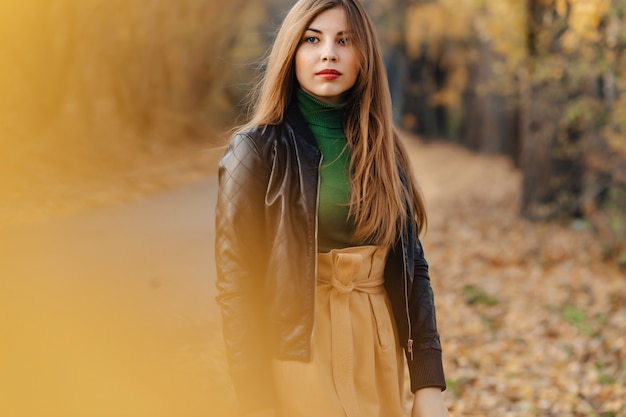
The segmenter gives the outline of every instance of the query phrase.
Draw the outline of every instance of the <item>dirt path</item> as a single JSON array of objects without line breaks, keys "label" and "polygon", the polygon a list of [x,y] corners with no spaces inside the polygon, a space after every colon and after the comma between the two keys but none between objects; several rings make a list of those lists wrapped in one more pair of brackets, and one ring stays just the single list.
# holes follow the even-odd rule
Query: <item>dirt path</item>
[{"label": "dirt path", "polygon": [[[0,244],[0,328],[4,338],[0,346],[0,393],[10,401],[0,400],[0,415],[67,417],[156,417],[231,416],[234,409],[214,301],[213,226],[215,178],[209,179],[121,205],[103,207],[51,221],[3,229]],[[433,278],[449,386],[446,396],[453,416],[626,416],[626,288],[623,274],[602,262],[602,250],[588,232],[572,227],[529,223],[517,217],[520,175],[504,158],[474,155],[459,148],[442,144],[424,145],[409,139],[408,146],[428,203],[431,224],[423,242]]]},{"label": "dirt path", "polygon": [[212,353],[221,349],[214,296],[213,225],[216,179],[210,178],[197,183],[122,205],[104,207],[48,222],[30,224],[3,229],[0,244],[0,325],[3,340],[0,344],[0,416],[146,416],[209,416],[214,394],[223,400],[216,389],[225,390],[225,382],[218,383],[215,364],[223,366]]}]

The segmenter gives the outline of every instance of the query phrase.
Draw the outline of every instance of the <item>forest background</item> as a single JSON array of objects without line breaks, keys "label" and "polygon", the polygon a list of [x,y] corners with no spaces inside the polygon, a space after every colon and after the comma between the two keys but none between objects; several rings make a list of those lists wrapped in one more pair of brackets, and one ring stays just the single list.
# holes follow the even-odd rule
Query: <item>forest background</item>
[{"label": "forest background", "polygon": [[[0,7],[0,33],[4,47],[0,52],[0,147],[0,194],[5,202],[0,218],[16,218],[28,211],[23,197],[37,192],[43,201],[73,191],[48,183],[52,172],[66,176],[65,186],[156,163],[160,155],[196,144],[207,148],[224,143],[225,129],[244,119],[244,99],[262,66],[261,60],[290,1],[241,1],[184,0],[173,2],[150,0],[61,0],[53,2],[37,0],[29,2],[4,1]],[[508,155],[524,174],[520,215],[539,220],[581,220],[601,236],[607,259],[626,265],[626,99],[625,90],[626,2],[619,0],[366,0],[366,4],[377,25],[388,68],[398,125],[427,139],[459,143],[475,151]]]},{"label": "forest background", "polygon": [[[481,271],[476,283],[461,281],[462,272],[447,270],[441,275],[451,277],[449,293],[459,295],[463,302],[444,296],[439,301],[445,307],[466,309],[448,319],[448,368],[461,370],[451,374],[448,393],[453,399],[453,415],[520,415],[618,416],[626,412],[624,389],[624,281],[605,280],[584,262],[599,259],[624,275],[626,254],[626,0],[368,0],[364,2],[376,23],[387,64],[396,120],[401,129],[418,135],[423,143],[445,143],[502,159],[480,159],[484,175],[467,177],[502,195],[478,194],[489,200],[461,200],[457,211],[434,214],[435,227],[446,232],[450,241],[433,240],[432,247],[464,247],[463,263],[475,258],[497,268],[509,263],[518,269],[509,276],[538,284],[521,302],[517,286],[508,286]],[[246,118],[245,99],[262,68],[262,59],[291,1],[279,0],[182,0],[170,1],[148,0],[4,0],[0,8],[0,226],[130,199],[211,174],[231,127]],[[489,241],[490,228],[502,220],[501,199],[515,203],[514,213],[529,223],[516,223],[501,240]],[[512,164],[521,176],[521,198],[490,176],[489,169],[501,174],[503,158]],[[537,309],[540,319],[523,321],[532,305],[522,303],[558,287],[560,301]],[[466,241],[461,215],[479,222],[486,232],[482,242]],[[592,235],[593,239],[562,243],[551,225]],[[501,318],[506,299],[517,313],[506,321]],[[541,240],[559,239],[558,250],[543,248]],[[485,281],[499,290],[500,303],[485,287]],[[530,341],[526,345],[511,323],[518,324]],[[518,245],[514,254],[501,250],[507,243]],[[542,224],[542,233],[532,237],[533,224]],[[529,371],[540,388],[532,388],[525,372]],[[452,158],[444,169],[454,171],[458,159]],[[579,299],[594,307],[588,310],[577,307]],[[580,258],[581,270],[565,261]],[[528,266],[542,262],[540,273]],[[516,379],[516,384],[501,384],[505,378]],[[504,228],[515,223],[505,215]],[[570,337],[562,346],[553,341]]]}]

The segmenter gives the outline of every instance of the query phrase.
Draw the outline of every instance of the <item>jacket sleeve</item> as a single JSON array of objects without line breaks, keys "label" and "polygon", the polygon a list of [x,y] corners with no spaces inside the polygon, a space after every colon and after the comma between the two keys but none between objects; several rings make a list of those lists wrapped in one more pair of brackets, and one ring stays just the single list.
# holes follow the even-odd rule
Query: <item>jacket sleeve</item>
[{"label": "jacket sleeve", "polygon": [[437,327],[433,292],[431,287],[427,262],[425,258],[421,243],[417,237],[413,255],[414,269],[414,278],[409,299],[409,308],[412,325],[413,353],[413,360],[408,360],[411,382],[411,388],[412,392],[424,387],[438,387],[445,391],[446,386],[442,362],[442,351]]},{"label": "jacket sleeve", "polygon": [[219,182],[216,212],[216,229],[215,256],[217,271],[217,302],[221,309],[224,339],[231,377],[241,410],[245,413],[270,407],[273,401],[270,364],[262,309],[263,283],[265,278],[264,211],[264,200],[270,171],[269,162],[264,159],[260,150],[250,136],[240,133],[234,137],[220,163],[218,175]]}]

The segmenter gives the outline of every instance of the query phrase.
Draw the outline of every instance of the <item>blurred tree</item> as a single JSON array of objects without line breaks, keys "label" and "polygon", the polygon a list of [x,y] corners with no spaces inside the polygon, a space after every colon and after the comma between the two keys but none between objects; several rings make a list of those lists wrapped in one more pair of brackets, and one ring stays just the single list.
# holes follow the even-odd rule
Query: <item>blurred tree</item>
[{"label": "blurred tree", "polygon": [[405,24],[404,14],[411,0],[364,0],[363,2],[370,15],[375,23],[388,77],[395,122],[400,122],[405,96],[404,91],[408,78],[408,60],[404,35],[405,29]]},{"label": "blurred tree", "polygon": [[242,0],[223,2],[215,0],[183,0],[172,2],[153,0],[61,0],[53,2],[38,0],[27,2],[7,0],[0,3],[0,34],[3,38],[3,46],[0,50],[0,126],[11,133],[4,138],[5,143],[16,148],[62,148],[70,152],[77,146],[100,150],[120,141],[132,140],[144,144],[170,138],[202,136],[218,125],[229,125],[237,114],[237,108],[224,89],[231,72],[233,55],[240,51],[243,34],[238,29],[259,18],[248,13],[252,7]]},{"label": "blurred tree", "polygon": [[[76,18],[76,8],[71,0],[61,0],[57,2],[42,2],[35,7],[27,3],[13,1],[3,2],[0,6],[0,35],[3,39],[3,46],[0,50],[0,112],[5,118],[15,118],[17,123],[26,123],[30,125],[41,125],[49,123],[59,112],[67,96],[71,79],[71,68],[75,63],[81,28]],[[58,25],[58,21],[63,21],[64,25]],[[30,116],[25,120],[24,115]]]},{"label": "blurred tree", "polygon": [[[247,63],[263,51],[258,22],[270,21],[261,2],[204,0],[56,0],[2,0],[0,4],[0,129],[0,199],[20,199],[24,196],[38,194],[52,182],[64,193],[64,184],[106,178],[135,170],[148,159],[168,149],[189,148],[193,146],[217,146],[223,143],[222,132],[232,125],[240,110],[238,104],[243,76],[236,64],[243,56]],[[186,147],[191,138],[198,142]]]},{"label": "blurred tree", "polygon": [[[423,135],[439,137],[458,134],[458,127],[456,131],[449,125],[448,113],[460,110],[460,88],[453,84],[454,80],[464,79],[467,70],[458,58],[457,52],[462,52],[461,47],[465,41],[468,25],[442,4],[435,2],[414,2],[408,7],[406,15],[406,47],[410,59],[408,64],[409,74],[405,93],[402,122],[405,127]],[[462,72],[461,77],[454,77],[455,72]]]},{"label": "blurred tree", "polygon": [[463,0],[411,1],[406,13],[405,36],[409,62],[408,82],[405,90],[402,126],[428,137],[441,137],[458,142],[476,151],[509,154],[524,172],[522,213],[530,218],[549,219],[575,216],[588,218],[616,248],[624,244],[626,233],[626,193],[625,188],[626,134],[626,75],[623,50],[626,43],[625,0]]},{"label": "blurred tree", "polygon": [[[233,29],[241,16],[246,16],[245,12],[240,14],[243,4],[241,0],[226,2],[191,0],[168,2],[154,0],[116,1],[98,3],[97,14],[92,15],[93,21],[90,32],[94,55],[85,50],[88,62],[101,62],[100,73],[118,113],[141,133],[160,131],[166,136],[180,132],[187,136],[197,134],[193,131],[208,123],[213,123],[233,116],[230,105],[224,96],[222,88],[228,70],[230,53],[239,34]],[[105,38],[101,33],[109,33]]]},{"label": "blurred tree", "polygon": [[626,121],[623,109],[626,102],[623,54],[626,41],[624,26],[626,3],[621,0],[577,1],[551,0],[528,0],[528,48],[530,52],[530,75],[526,105],[527,116],[526,135],[524,142],[522,212],[527,216],[541,219],[568,216],[586,217],[601,231],[609,248],[618,249],[626,244],[626,159],[624,129]]},{"label": "blurred tree", "polygon": [[460,142],[471,148],[482,152],[509,153],[517,160],[519,152],[519,69],[525,58],[523,3],[519,0],[505,0],[497,2],[465,1],[461,3],[445,0],[412,3],[406,14],[406,35],[408,50],[411,57],[411,81],[407,89],[407,93],[404,122],[406,127],[424,135],[443,137]]}]

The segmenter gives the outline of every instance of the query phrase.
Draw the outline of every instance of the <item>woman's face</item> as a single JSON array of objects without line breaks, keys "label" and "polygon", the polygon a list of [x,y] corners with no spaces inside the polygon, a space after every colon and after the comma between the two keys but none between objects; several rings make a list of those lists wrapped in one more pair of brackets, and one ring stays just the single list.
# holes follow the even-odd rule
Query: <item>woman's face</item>
[{"label": "woman's face", "polygon": [[302,89],[320,101],[331,104],[336,104],[344,101],[343,94],[355,85],[359,72],[359,62],[356,47],[351,40],[344,9],[340,7],[334,7],[319,14],[311,23],[304,34],[295,56],[295,67],[296,77]]}]

